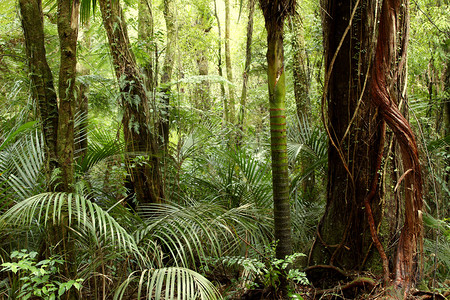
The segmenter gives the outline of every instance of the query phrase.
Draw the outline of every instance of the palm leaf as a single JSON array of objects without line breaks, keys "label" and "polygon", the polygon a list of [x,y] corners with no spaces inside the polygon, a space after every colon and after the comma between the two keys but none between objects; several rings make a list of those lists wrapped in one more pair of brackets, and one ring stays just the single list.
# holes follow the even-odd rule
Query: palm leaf
[{"label": "palm leaf", "polygon": [[68,219],[68,226],[74,230],[81,229],[90,232],[94,235],[100,235],[107,239],[112,244],[130,253],[137,253],[137,246],[132,236],[110,215],[99,206],[88,199],[76,194],[64,193],[43,193],[31,197],[20,202],[15,205],[3,214],[0,218],[0,229],[15,227],[31,227],[36,224],[41,224],[45,225],[51,222],[54,224],[63,224],[64,219]]},{"label": "palm leaf", "polygon": [[138,281],[138,289],[136,299],[142,299],[143,295],[147,299],[153,299],[157,300],[164,299],[202,299],[207,300],[222,299],[219,293],[212,283],[199,273],[189,269],[177,267],[169,267],[171,268],[151,269],[147,269],[132,273],[127,280],[122,283],[114,295],[114,299],[121,299],[124,297],[128,287]]}]

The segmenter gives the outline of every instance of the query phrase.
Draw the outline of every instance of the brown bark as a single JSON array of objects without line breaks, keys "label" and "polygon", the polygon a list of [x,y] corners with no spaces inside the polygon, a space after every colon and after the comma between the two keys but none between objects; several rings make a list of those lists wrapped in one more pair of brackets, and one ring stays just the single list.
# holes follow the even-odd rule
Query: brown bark
[{"label": "brown bark", "polygon": [[49,179],[52,171],[58,166],[57,157],[57,144],[58,114],[57,97],[53,81],[53,76],[46,59],[46,53],[44,43],[44,35],[42,5],[41,0],[20,0],[19,4],[23,29],[25,38],[25,43],[29,69],[29,74],[32,84],[32,93],[37,103],[45,140],[47,158],[49,162],[49,166],[47,169],[47,179]]},{"label": "brown bark", "polygon": [[422,228],[422,209],[423,205],[422,192],[422,181],[417,144],[409,123],[402,114],[393,100],[388,86],[391,68],[393,64],[397,66],[397,72],[403,68],[404,60],[393,62],[397,48],[396,40],[398,20],[401,8],[404,2],[400,0],[384,0],[381,13],[375,61],[371,86],[371,93],[374,104],[378,107],[386,122],[394,133],[400,145],[403,165],[406,171],[402,176],[405,188],[405,219],[398,246],[395,264],[395,287],[404,290],[406,295],[414,279],[417,270],[418,254],[417,249],[421,248]]},{"label": "brown bark", "polygon": [[58,186],[58,190],[63,191],[72,191],[74,180],[74,121],[75,99],[75,83],[76,75],[78,24],[80,3],[79,0],[58,0],[58,8],[57,21],[61,56],[60,60],[59,83],[58,87],[59,97],[59,116],[57,145],[58,157],[61,173],[61,182]]},{"label": "brown bark", "polygon": [[383,132],[380,119],[375,108],[370,105],[370,97],[366,84],[370,78],[369,67],[373,58],[376,0],[364,1],[364,5],[360,5],[358,1],[331,0],[323,2],[323,6],[326,10],[323,15],[324,43],[326,61],[325,65],[326,75],[324,98],[328,104],[328,110],[325,116],[325,124],[329,138],[327,203],[325,212],[318,226],[316,240],[311,251],[310,264],[331,264],[348,270],[367,269],[366,260],[374,260],[374,251],[368,218],[365,212],[365,203],[366,197],[373,212],[373,223],[377,227],[381,218],[380,192],[377,188],[373,196],[367,198],[374,176],[377,172],[377,160],[379,145],[382,141]]},{"label": "brown bark", "polygon": [[[140,74],[134,55],[131,51],[126,25],[120,4],[114,0],[101,0],[99,3],[102,15],[104,26],[108,37],[115,73],[119,84],[121,96],[120,103],[122,107],[123,113],[122,123],[126,145],[126,150],[129,155],[127,162],[134,190],[137,198],[140,203],[155,203],[163,201],[164,195],[159,166],[159,160],[157,150],[156,141],[151,131],[149,111],[149,102],[143,80]],[[143,163],[136,163],[133,167],[132,159],[138,155],[143,155],[147,160]]]}]

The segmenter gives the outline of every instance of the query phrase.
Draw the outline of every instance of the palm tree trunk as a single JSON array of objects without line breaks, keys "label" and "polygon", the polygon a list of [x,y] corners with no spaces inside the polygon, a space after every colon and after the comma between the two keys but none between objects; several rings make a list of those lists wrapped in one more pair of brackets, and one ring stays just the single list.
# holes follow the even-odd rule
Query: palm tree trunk
[{"label": "palm tree trunk", "polygon": [[283,30],[284,20],[287,15],[293,12],[294,6],[294,1],[274,1],[260,0],[261,7],[265,18],[265,24],[267,32],[267,45],[268,81],[270,112],[271,146],[272,166],[273,195],[274,205],[274,220],[275,238],[278,243],[276,249],[276,258],[282,258],[292,253],[291,223],[290,214],[288,165],[286,128],[285,91],[284,55],[283,44]]}]

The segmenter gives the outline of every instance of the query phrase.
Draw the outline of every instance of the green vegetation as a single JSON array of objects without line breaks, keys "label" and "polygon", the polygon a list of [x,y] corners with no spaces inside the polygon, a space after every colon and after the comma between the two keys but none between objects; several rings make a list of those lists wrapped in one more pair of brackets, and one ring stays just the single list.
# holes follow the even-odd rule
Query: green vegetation
[{"label": "green vegetation", "polygon": [[[446,297],[450,296],[450,100],[450,4],[448,0],[401,0],[398,8],[392,0],[313,1],[147,0],[2,0],[0,10],[0,299],[367,299],[379,297]],[[383,13],[388,5],[398,13],[396,32],[390,29]]]}]

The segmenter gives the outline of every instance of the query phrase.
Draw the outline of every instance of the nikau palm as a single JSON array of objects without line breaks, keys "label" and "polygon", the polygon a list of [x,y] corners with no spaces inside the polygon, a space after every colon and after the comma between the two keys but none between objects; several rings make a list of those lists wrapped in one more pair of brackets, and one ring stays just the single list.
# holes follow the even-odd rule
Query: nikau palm
[{"label": "nikau palm", "polygon": [[286,116],[285,103],[285,82],[284,61],[283,38],[283,31],[284,21],[286,17],[294,12],[295,1],[291,0],[278,0],[274,1],[264,0],[260,0],[260,4],[265,20],[265,24],[267,32],[267,66],[270,112],[271,149],[272,165],[273,198],[274,204],[274,224],[275,238],[277,243],[276,252],[277,258],[282,258],[292,253],[291,228],[289,194],[289,184],[287,142]]}]

